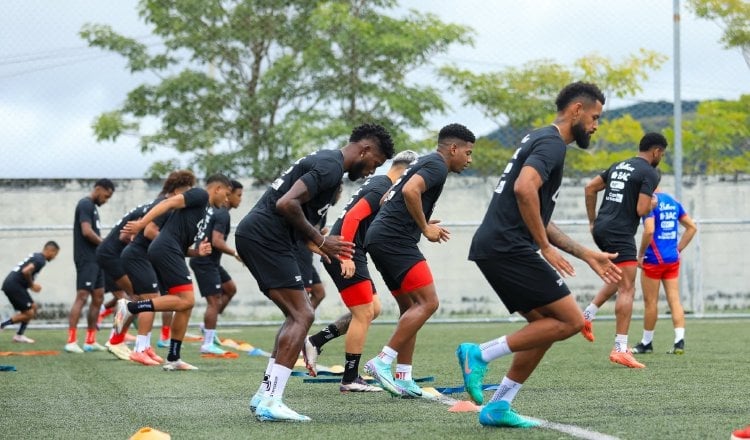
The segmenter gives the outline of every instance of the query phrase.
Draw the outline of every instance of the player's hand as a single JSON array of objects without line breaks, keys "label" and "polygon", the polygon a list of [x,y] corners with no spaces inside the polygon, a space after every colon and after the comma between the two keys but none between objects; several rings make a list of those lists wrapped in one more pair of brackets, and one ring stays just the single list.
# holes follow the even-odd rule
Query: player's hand
[{"label": "player's hand", "polygon": [[236,250],[235,250],[233,254],[233,257],[239,262],[244,264],[244,263]]},{"label": "player's hand", "polygon": [[121,232],[126,234],[135,235],[139,233],[146,226],[141,224],[140,220],[134,220],[126,223],[121,230]]},{"label": "player's hand", "polygon": [[638,256],[637,259],[637,267],[641,269],[643,269],[643,262],[644,256]]},{"label": "player's hand", "polygon": [[34,292],[40,292],[42,288],[42,286],[41,285],[37,283],[33,283],[30,288]]},{"label": "player's hand", "polygon": [[307,246],[315,253],[321,256],[326,263],[331,263],[332,259],[351,258],[354,250],[354,243],[343,240],[343,237],[339,235],[331,235],[325,236],[325,240],[321,246]]},{"label": "player's hand", "polygon": [[450,233],[445,227],[439,226],[440,220],[430,220],[426,227],[423,231],[423,235],[431,242],[438,242],[448,241],[450,238]]},{"label": "player's hand", "polygon": [[597,275],[606,283],[611,284],[619,282],[622,277],[622,270],[611,261],[618,256],[618,253],[610,253],[594,251],[591,251],[586,253],[582,259],[586,262]]},{"label": "player's hand", "polygon": [[543,257],[562,277],[575,276],[575,269],[562,255],[554,246],[549,246],[541,250],[541,253]]},{"label": "player's hand", "polygon": [[353,260],[349,259],[340,259],[341,267],[341,274],[345,279],[349,279],[354,275],[355,271],[355,264]]},{"label": "player's hand", "polygon": [[204,240],[200,242],[199,246],[198,247],[198,252],[199,256],[206,256],[211,254],[212,252],[212,248],[211,244],[206,237]]}]

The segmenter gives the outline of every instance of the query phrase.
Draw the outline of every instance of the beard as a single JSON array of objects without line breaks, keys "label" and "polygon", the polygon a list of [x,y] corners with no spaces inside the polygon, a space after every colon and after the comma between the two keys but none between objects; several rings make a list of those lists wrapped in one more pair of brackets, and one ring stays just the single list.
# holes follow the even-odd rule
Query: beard
[{"label": "beard", "polygon": [[356,181],[363,177],[363,173],[365,166],[364,161],[356,161],[351,167],[347,174],[350,181]]},{"label": "beard", "polygon": [[586,131],[582,123],[579,122],[571,127],[572,134],[576,143],[579,147],[583,149],[587,149],[590,144],[590,140],[591,136]]}]

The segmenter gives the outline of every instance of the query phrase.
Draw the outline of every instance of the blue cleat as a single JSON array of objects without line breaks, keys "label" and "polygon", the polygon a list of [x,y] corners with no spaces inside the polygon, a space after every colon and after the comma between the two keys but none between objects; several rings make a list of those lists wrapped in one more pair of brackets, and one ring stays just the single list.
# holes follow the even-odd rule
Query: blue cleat
[{"label": "blue cleat", "polygon": [[307,422],[312,420],[307,416],[299,414],[289,408],[278,398],[269,397],[261,401],[256,408],[255,415],[259,421],[284,422]]},{"label": "blue cleat", "polygon": [[389,392],[393,396],[399,397],[403,395],[402,390],[396,383],[393,377],[390,364],[386,364],[376,357],[367,362],[364,367],[364,371],[375,379],[380,384],[382,388]]},{"label": "blue cleat", "polygon": [[531,428],[539,426],[541,422],[524,417],[516,413],[511,407],[509,402],[504,401],[491,402],[484,406],[480,412],[479,417],[480,425],[487,426],[505,427],[516,428]]},{"label": "blue cleat", "polygon": [[483,402],[483,395],[482,390],[484,377],[486,373],[488,363],[482,359],[481,352],[479,345],[470,343],[462,343],[457,348],[456,353],[462,372],[465,388],[467,392],[476,403],[481,405]]},{"label": "blue cleat", "polygon": [[434,395],[424,392],[417,384],[414,380],[409,380],[395,379],[395,383],[402,391],[401,397],[406,399],[415,398],[423,398],[429,400],[434,400]]},{"label": "blue cleat", "polygon": [[255,414],[257,408],[263,399],[264,397],[264,393],[260,391],[257,391],[250,400],[249,406],[252,413]]}]

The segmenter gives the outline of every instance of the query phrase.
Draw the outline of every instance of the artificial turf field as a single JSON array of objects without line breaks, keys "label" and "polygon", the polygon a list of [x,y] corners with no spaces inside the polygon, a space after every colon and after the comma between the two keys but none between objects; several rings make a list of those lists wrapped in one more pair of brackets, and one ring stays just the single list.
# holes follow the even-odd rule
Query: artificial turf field
[{"label": "artificial turf field", "polygon": [[[170,433],[173,439],[367,439],[371,438],[450,439],[546,439],[577,438],[553,429],[516,430],[481,427],[475,413],[450,413],[446,405],[420,400],[393,399],[385,393],[340,394],[335,383],[307,384],[299,377],[291,377],[284,400],[293,409],[314,419],[301,424],[257,422],[248,409],[249,398],[256,390],[268,360],[242,354],[238,359],[204,359],[198,355],[198,343],[183,344],[183,359],[199,367],[200,371],[172,372],[119,360],[105,352],[75,355],[62,352],[55,356],[0,356],[0,365],[15,365],[17,372],[0,372],[0,439],[126,439],[145,425]],[[648,368],[634,371],[607,361],[614,335],[614,321],[595,321],[596,343],[589,343],[579,335],[553,346],[513,403],[520,414],[589,430],[595,439],[595,433],[626,439],[728,439],[732,430],[750,424],[750,354],[750,320],[688,320],[685,356],[665,355],[673,340],[670,322],[665,320],[658,323],[653,354],[638,355]],[[427,324],[420,332],[414,362],[414,376],[435,376],[434,386],[457,386],[463,384],[453,350],[462,341],[482,342],[520,328],[520,323]],[[34,329],[33,322],[27,334],[38,341],[32,345],[10,343],[14,330],[7,328],[0,335],[0,351],[62,350],[67,331]],[[245,341],[270,351],[276,327],[221,328],[221,336]],[[385,324],[372,326],[363,360],[376,354],[391,333],[394,325]],[[343,337],[326,344],[318,362],[324,365],[343,364]],[[511,359],[505,357],[492,363],[485,382],[498,383]],[[631,327],[631,345],[639,341],[642,321],[634,321]],[[452,397],[468,399],[464,393]],[[165,348],[156,351],[165,356]]]}]

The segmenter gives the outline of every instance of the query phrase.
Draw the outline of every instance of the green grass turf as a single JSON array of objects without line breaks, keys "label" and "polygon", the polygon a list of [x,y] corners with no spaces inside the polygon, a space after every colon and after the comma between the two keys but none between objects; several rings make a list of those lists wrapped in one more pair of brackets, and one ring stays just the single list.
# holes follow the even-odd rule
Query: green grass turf
[{"label": "green grass turf", "polygon": [[[397,438],[548,439],[571,438],[551,429],[515,430],[480,427],[476,413],[450,413],[443,404],[416,400],[392,399],[385,394],[339,394],[337,384],[303,384],[300,377],[291,377],[284,400],[292,408],[314,419],[310,424],[257,423],[248,408],[249,397],[257,390],[267,359],[242,354],[239,359],[200,359],[197,343],[185,343],[182,358],[200,367],[198,372],[170,372],[118,360],[108,353],[66,354],[54,356],[0,356],[0,364],[17,366],[18,372],[0,372],[0,438],[125,439],[146,425],[170,433],[173,439],[268,439]],[[613,340],[614,322],[595,322],[596,343],[590,344],[579,335],[554,345],[513,403],[519,413],[627,439],[728,439],[732,430],[749,424],[748,391],[750,360],[747,354],[749,320],[689,320],[685,356],[665,355],[673,340],[669,322],[659,322],[652,355],[639,355],[649,368],[635,371],[609,363],[608,354]],[[427,324],[420,333],[414,363],[415,376],[436,375],[435,386],[459,386],[462,382],[453,350],[462,341],[482,342],[520,328],[521,323],[483,323],[479,324]],[[10,327],[0,334],[0,350],[62,350],[66,331],[33,329],[33,324],[26,334],[38,341],[33,346],[9,342],[14,331]],[[244,327],[225,331],[222,336],[246,341],[270,351],[276,327]],[[364,358],[372,357],[386,341],[394,325],[375,325],[371,330]],[[328,343],[318,362],[325,365],[343,364],[343,337]],[[510,357],[493,362],[485,382],[498,383],[509,364]],[[641,321],[634,321],[631,331],[631,345],[639,341]],[[455,397],[467,399],[466,393]]]}]

